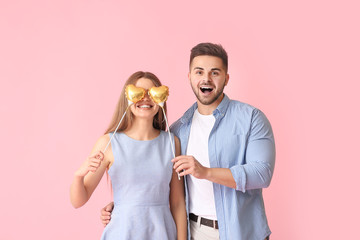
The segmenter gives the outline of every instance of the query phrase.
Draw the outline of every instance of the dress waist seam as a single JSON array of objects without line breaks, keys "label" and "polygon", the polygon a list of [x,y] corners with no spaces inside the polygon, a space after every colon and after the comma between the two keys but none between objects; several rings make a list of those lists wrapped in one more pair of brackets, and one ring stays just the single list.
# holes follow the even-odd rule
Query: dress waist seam
[{"label": "dress waist seam", "polygon": [[167,206],[165,205],[169,206],[169,202],[153,203],[124,203],[114,202],[114,206],[119,206],[117,207],[126,206],[131,206],[136,207],[136,206],[140,207],[153,206]]}]

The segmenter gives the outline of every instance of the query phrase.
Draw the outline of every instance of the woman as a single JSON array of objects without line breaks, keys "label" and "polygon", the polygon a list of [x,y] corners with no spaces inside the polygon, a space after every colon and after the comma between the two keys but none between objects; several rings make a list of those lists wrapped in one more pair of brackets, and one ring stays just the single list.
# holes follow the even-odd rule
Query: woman
[{"label": "woman", "polygon": [[[186,239],[187,230],[183,180],[178,180],[177,173],[173,170],[171,160],[173,158],[170,140],[168,134],[164,131],[166,127],[161,108],[151,100],[146,91],[154,86],[161,86],[159,79],[152,73],[139,71],[130,76],[123,88],[115,113],[108,129],[104,135],[98,139],[90,155],[87,159],[75,173],[70,193],[71,197],[71,202],[75,208],[81,207],[88,201],[104,174],[106,170],[111,179],[114,196],[114,208],[111,220],[104,230],[102,239]],[[130,84],[146,90],[144,98],[130,106],[117,132],[114,132],[117,125],[127,108],[128,103],[125,93],[125,87]],[[175,147],[176,156],[180,153],[180,144],[178,138],[172,136]],[[113,134],[115,134],[107,151],[102,153]],[[166,104],[163,108],[166,112]]]}]

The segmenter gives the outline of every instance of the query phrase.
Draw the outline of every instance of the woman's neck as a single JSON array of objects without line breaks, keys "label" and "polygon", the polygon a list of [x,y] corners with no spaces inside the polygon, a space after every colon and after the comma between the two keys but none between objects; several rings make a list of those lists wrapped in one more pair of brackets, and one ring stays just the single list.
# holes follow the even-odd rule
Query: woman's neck
[{"label": "woman's neck", "polygon": [[147,140],[151,140],[155,138],[159,135],[159,130],[154,128],[153,125],[153,120],[150,121],[146,119],[136,119],[132,122],[131,126],[124,130],[124,133],[128,136],[134,139],[139,140],[145,141]]}]

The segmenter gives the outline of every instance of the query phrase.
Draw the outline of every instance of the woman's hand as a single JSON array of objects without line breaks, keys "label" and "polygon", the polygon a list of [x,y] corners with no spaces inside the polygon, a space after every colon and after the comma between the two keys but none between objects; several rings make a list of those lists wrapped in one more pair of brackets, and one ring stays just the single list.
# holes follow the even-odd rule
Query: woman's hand
[{"label": "woman's hand", "polygon": [[74,174],[74,178],[70,188],[70,198],[72,205],[76,208],[83,206],[89,199],[101,180],[109,164],[113,159],[113,155],[111,150],[111,144],[109,150],[104,154],[101,150],[105,148],[110,139],[109,134],[105,134],[98,139],[90,155],[82,164]]},{"label": "woman's hand", "polygon": [[75,173],[75,176],[79,177],[83,177],[87,175],[89,171],[94,172],[100,167],[101,163],[102,160],[103,162],[104,156],[104,155],[102,151],[98,151],[93,154],[94,155],[89,156]]}]

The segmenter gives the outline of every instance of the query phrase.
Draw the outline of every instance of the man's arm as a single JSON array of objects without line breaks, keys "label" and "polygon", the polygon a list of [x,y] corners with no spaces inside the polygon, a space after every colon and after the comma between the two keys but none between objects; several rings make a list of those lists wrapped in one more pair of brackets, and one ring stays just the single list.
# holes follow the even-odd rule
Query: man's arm
[{"label": "man's arm", "polygon": [[200,179],[204,179],[223,185],[228,186],[226,187],[236,188],[236,183],[229,168],[208,168],[201,165],[193,156],[188,156],[182,155],[173,159],[172,162],[174,162],[174,169],[178,172],[180,176],[184,176],[190,174],[195,177]]},{"label": "man's arm", "polygon": [[269,186],[273,173],[275,161],[275,145],[271,127],[269,122],[263,113],[256,109],[253,114],[252,123],[246,151],[245,160],[246,164],[240,165],[236,165],[228,169],[226,168],[207,168],[203,166],[192,156],[179,156],[172,160],[175,163],[174,168],[181,176],[190,174],[199,179],[205,179],[244,192],[251,189],[264,188]]},{"label": "man's arm", "polygon": [[104,226],[104,227],[109,223],[111,219],[111,215],[114,205],[113,201],[112,203],[111,201],[110,203],[103,208],[102,208],[100,212],[101,212],[101,214],[100,218]]},{"label": "man's arm", "polygon": [[269,186],[272,178],[275,164],[275,144],[271,126],[265,115],[260,111],[256,109],[253,113],[251,124],[251,128],[246,149],[245,160],[246,164],[242,165],[236,165],[230,168],[231,171],[236,183],[236,189],[243,192],[253,189],[265,188]]}]

